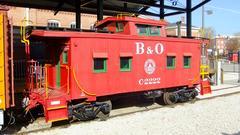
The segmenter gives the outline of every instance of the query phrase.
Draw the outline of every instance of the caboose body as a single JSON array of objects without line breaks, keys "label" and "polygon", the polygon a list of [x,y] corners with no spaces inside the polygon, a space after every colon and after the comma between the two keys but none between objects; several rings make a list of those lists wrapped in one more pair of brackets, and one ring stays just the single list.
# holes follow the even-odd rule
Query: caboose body
[{"label": "caboose body", "polygon": [[[100,111],[107,115],[111,108],[109,104],[105,103],[96,103],[102,98],[109,100],[114,96],[129,93],[145,93],[145,95],[156,94],[155,98],[167,92],[165,97],[166,103],[172,98],[174,103],[179,99],[183,100],[193,98],[197,95],[195,88],[200,82],[200,57],[201,59],[200,49],[201,41],[194,39],[167,37],[165,30],[166,22],[128,17],[110,17],[101,21],[96,24],[96,31],[102,30],[107,30],[107,32],[80,32],[41,30],[33,30],[30,36],[32,41],[42,41],[46,47],[47,57],[49,62],[45,64],[45,78],[42,85],[38,81],[31,81],[30,98],[28,109],[32,108],[39,104],[43,105],[47,121],[57,121],[74,117],[78,119],[93,119]],[[97,108],[90,112],[87,108]]]}]

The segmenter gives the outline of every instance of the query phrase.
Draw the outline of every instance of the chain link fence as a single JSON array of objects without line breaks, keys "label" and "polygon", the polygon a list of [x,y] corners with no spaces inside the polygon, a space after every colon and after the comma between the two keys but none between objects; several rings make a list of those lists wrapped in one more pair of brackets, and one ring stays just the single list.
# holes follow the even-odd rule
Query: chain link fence
[{"label": "chain link fence", "polygon": [[238,84],[240,77],[239,79],[240,75],[240,64],[236,63],[232,63],[227,61],[223,61],[221,65],[221,67],[223,71],[223,83],[226,84]]}]

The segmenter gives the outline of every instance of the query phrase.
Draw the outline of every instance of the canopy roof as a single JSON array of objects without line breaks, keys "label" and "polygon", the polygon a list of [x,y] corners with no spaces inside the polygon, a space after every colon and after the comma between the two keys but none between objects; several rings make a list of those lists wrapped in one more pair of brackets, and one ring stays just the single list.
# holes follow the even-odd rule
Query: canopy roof
[{"label": "canopy roof", "polygon": [[[175,15],[176,14],[184,13],[188,10],[182,6],[180,7],[177,5],[173,5],[168,2],[175,1],[177,0],[166,0],[165,4],[161,5],[160,0],[103,0],[103,14],[106,15],[116,15],[120,13],[130,13],[154,16],[160,16],[160,11],[158,14],[154,11],[148,11],[146,10],[150,7],[154,7],[167,9],[171,12],[165,12],[165,16]],[[76,1],[80,1],[81,12],[84,13],[97,14],[98,0],[0,0],[0,4],[5,5],[21,7],[25,7],[43,9],[56,10],[55,14],[59,11],[64,11],[75,12],[76,10]],[[201,6],[210,1],[211,0],[204,0],[204,1],[198,4],[194,7],[191,9],[193,10]],[[187,3],[184,0],[183,1],[183,3]],[[185,0],[188,1],[190,0]]]},{"label": "canopy roof", "polygon": [[[76,28],[81,29],[81,23],[80,14],[82,13],[97,14],[97,20],[103,20],[103,15],[107,15],[114,16],[123,13],[128,13],[138,15],[147,15],[151,16],[160,17],[160,19],[164,19],[164,17],[169,16],[186,13],[187,25],[187,37],[191,37],[192,13],[192,12],[205,4],[212,0],[198,0],[200,1],[197,5],[192,5],[192,0],[0,0],[0,4],[5,5],[20,7],[27,7],[32,8],[45,9],[54,10],[56,15],[60,11],[67,11],[76,13]],[[161,10],[147,10],[151,7],[155,7]]]}]

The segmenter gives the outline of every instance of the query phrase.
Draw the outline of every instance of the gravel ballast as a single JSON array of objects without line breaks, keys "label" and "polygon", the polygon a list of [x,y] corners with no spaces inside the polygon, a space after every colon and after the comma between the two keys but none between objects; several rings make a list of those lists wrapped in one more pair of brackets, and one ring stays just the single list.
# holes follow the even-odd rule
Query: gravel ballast
[{"label": "gravel ballast", "polygon": [[157,109],[118,117],[112,118],[105,121],[94,121],[76,124],[71,125],[65,128],[56,128],[46,131],[39,132],[30,134],[36,134],[53,135],[62,134],[69,135],[67,134],[95,135],[93,134],[100,135],[228,135],[233,134],[235,135],[240,134],[240,94],[236,94],[230,96],[224,97],[220,97],[213,99],[208,100],[198,101],[194,103],[187,103],[183,105],[179,105],[173,108],[167,107]]}]

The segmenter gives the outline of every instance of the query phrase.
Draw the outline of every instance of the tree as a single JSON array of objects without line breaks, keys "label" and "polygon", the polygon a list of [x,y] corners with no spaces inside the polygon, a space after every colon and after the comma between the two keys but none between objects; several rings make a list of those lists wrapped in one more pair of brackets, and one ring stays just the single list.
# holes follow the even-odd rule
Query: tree
[{"label": "tree", "polygon": [[237,36],[240,36],[240,32],[238,32],[233,35]]},{"label": "tree", "polygon": [[226,44],[226,49],[227,47],[228,52],[235,53],[240,49],[240,42],[238,38],[232,38],[228,40]]},{"label": "tree", "polygon": [[215,33],[215,29],[212,27],[209,27],[202,29],[199,31],[201,35],[202,38],[206,38],[209,39],[210,42],[209,43],[207,47],[207,49],[213,49],[215,45],[215,38],[214,40]]},{"label": "tree", "polygon": [[201,36],[201,37],[205,38],[209,38],[210,39],[214,38],[215,33],[215,29],[212,27],[208,27],[200,30]]}]

